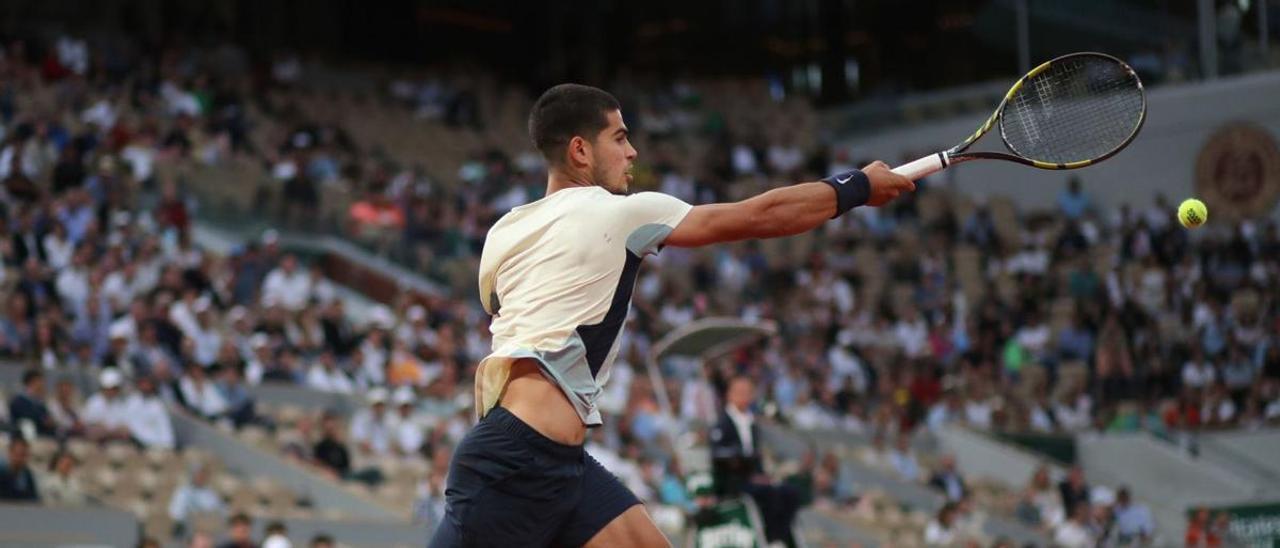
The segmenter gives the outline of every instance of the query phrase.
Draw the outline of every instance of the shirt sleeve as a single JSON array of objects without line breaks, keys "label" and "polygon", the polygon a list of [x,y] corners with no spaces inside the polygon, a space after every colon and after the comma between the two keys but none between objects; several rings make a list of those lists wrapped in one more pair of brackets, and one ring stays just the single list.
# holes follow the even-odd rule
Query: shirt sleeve
[{"label": "shirt sleeve", "polygon": [[638,256],[657,252],[667,237],[679,224],[693,207],[675,197],[656,192],[642,192],[624,198],[621,202],[621,211],[617,218],[622,234],[626,239],[626,246],[628,250]]}]

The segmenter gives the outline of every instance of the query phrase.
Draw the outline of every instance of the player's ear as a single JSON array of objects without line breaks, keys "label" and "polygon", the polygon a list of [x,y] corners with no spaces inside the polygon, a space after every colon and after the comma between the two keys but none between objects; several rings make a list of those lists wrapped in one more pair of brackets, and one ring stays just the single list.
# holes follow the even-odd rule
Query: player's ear
[{"label": "player's ear", "polygon": [[580,136],[573,136],[567,145],[566,155],[570,165],[577,167],[584,167],[590,164],[591,154],[591,143]]}]

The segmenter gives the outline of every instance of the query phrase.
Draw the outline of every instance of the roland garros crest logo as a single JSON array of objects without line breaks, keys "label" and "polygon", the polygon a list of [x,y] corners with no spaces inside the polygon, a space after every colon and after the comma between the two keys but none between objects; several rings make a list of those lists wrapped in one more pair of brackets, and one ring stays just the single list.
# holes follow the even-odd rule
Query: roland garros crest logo
[{"label": "roland garros crest logo", "polygon": [[1239,219],[1265,216],[1271,211],[1280,195],[1280,151],[1273,136],[1264,128],[1251,123],[1235,122],[1223,126],[1213,133],[1201,150],[1196,163],[1195,192],[1207,204],[1215,219]]}]

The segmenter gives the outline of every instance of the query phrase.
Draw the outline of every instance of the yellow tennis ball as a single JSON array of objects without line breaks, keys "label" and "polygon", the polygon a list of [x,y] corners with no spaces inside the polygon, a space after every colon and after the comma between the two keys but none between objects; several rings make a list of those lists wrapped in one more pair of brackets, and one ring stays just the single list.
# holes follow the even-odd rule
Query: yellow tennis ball
[{"label": "yellow tennis ball", "polygon": [[1202,201],[1193,198],[1182,201],[1178,209],[1178,220],[1185,228],[1194,228],[1202,224],[1207,221],[1208,214],[1206,206]]}]

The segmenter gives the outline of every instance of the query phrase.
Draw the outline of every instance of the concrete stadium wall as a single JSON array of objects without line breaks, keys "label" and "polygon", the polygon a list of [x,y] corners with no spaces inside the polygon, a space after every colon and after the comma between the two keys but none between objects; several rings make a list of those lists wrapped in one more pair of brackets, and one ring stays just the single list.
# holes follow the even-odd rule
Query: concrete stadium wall
[{"label": "concrete stadium wall", "polygon": [[[1192,195],[1195,165],[1198,154],[1211,134],[1226,122],[1245,121],[1260,125],[1280,142],[1280,71],[1202,83],[1164,86],[1148,91],[1148,117],[1140,134],[1126,150],[1098,165],[1071,172],[1080,176],[1086,191],[1098,202],[1113,207],[1125,202],[1138,206],[1150,205],[1156,192],[1162,192],[1174,203]],[[1005,162],[978,161],[960,165],[934,177],[935,181],[952,183],[956,189],[976,196],[1007,195],[1023,208],[1051,207],[1067,176],[1064,172],[1044,171]],[[896,166],[905,150],[922,154],[951,147],[977,128],[987,115],[958,118],[846,139],[837,144],[850,149],[853,159],[881,159]],[[974,150],[1005,150],[995,129],[976,144]]]},{"label": "concrete stadium wall", "polygon": [[124,547],[135,546],[139,539],[139,525],[133,514],[123,511],[104,508],[66,508],[11,504],[0,504],[0,546],[6,546],[35,548],[75,546],[80,547]]},{"label": "concrete stadium wall", "polygon": [[1257,431],[1218,432],[1201,435],[1200,440],[1200,458],[1210,459],[1246,473],[1259,484],[1264,486],[1268,493],[1274,495],[1275,500],[1280,500],[1280,428]]},{"label": "concrete stadium wall", "polygon": [[981,433],[961,427],[950,427],[939,430],[936,434],[944,451],[955,455],[957,466],[966,478],[984,478],[996,481],[1013,490],[1020,490],[1025,487],[1036,469],[1042,464],[1049,464],[1050,472],[1053,477],[1059,477],[1064,471],[1061,466],[1054,465],[1039,457],[1012,444],[1001,442]]}]

